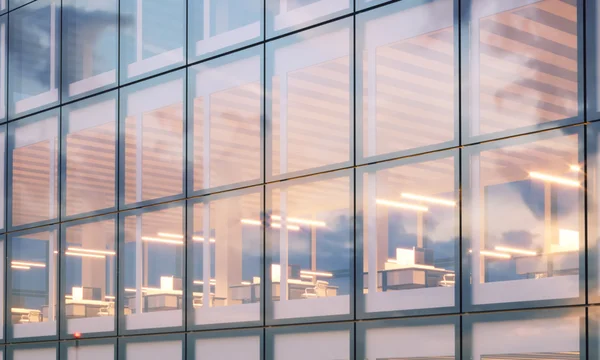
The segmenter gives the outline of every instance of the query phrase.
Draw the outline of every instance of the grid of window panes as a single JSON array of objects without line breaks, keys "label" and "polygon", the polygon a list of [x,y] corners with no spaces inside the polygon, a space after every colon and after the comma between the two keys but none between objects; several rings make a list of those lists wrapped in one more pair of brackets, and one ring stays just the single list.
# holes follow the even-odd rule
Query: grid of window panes
[{"label": "grid of window panes", "polygon": [[0,360],[130,360],[163,359],[337,360],[342,359],[437,360],[600,359],[600,120],[600,58],[600,4],[587,0],[0,0]]}]

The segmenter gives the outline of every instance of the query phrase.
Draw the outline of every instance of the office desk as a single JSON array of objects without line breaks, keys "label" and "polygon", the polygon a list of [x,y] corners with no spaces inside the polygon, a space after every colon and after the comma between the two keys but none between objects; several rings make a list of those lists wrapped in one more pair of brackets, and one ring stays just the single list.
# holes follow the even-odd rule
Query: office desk
[{"label": "office desk", "polygon": [[80,300],[66,299],[65,304],[65,311],[67,318],[97,317],[100,309],[110,307],[108,306],[112,303],[107,301],[93,300],[86,300],[82,299]]},{"label": "office desk", "polygon": [[[230,287],[230,293],[233,300],[241,301],[244,303],[250,303],[259,301],[261,297],[261,284],[250,284],[248,285],[235,285]],[[303,299],[302,294],[306,293],[306,289],[311,289],[315,288],[315,283],[311,281],[305,281],[294,279],[288,279],[288,299]],[[271,295],[273,300],[280,300],[281,285],[280,282],[272,282],[272,291]],[[327,285],[327,296],[336,296],[338,287]]]},{"label": "office desk", "polygon": [[548,277],[561,274],[577,274],[579,271],[579,251],[568,251],[564,252],[559,252],[529,256],[524,256],[514,257],[516,264],[516,272],[520,275],[535,276],[538,274],[547,274]]},{"label": "office desk", "polygon": [[[396,290],[401,290],[430,287],[438,287],[446,274],[454,274],[454,271],[431,266],[414,264],[415,265],[397,266],[383,270],[379,270],[377,274],[378,288],[381,283],[381,291]],[[364,273],[364,287],[368,287],[368,273]]]}]

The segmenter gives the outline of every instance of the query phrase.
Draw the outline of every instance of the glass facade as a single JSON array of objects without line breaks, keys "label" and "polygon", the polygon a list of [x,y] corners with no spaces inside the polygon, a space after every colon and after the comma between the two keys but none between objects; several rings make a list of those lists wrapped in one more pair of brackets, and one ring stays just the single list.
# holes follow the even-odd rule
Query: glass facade
[{"label": "glass facade", "polygon": [[589,0],[0,0],[0,360],[218,359],[287,360],[393,359],[397,360],[600,359],[600,4]]}]

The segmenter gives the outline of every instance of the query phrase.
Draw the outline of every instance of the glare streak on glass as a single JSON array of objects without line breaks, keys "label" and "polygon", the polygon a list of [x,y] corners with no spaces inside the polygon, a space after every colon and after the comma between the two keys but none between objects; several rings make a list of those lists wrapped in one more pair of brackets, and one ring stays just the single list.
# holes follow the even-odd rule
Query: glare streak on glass
[{"label": "glare streak on glass", "polygon": [[342,15],[352,10],[352,0],[267,0],[267,33],[269,37],[277,35],[320,22]]}]

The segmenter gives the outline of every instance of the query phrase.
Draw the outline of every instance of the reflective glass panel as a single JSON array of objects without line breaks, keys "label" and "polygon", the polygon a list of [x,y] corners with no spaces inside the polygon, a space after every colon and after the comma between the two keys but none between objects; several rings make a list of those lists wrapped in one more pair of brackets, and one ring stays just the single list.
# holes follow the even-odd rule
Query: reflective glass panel
[{"label": "reflective glass panel", "polygon": [[189,50],[188,57],[190,62],[228,50],[241,47],[245,45],[262,39],[263,25],[262,21],[263,15],[263,0],[188,0],[188,11],[189,25],[188,44]]},{"label": "reflective glass panel", "polygon": [[9,61],[10,65],[9,74],[9,117],[12,118],[55,105],[59,103],[60,67],[60,40],[61,18],[60,0],[38,0],[33,3],[18,9],[10,13],[9,32]]},{"label": "reflective glass panel", "polygon": [[121,204],[128,205],[182,194],[184,179],[184,131],[185,105],[184,101],[185,81],[185,71],[180,71],[123,88],[120,93],[121,118],[120,147],[122,163],[121,186],[122,191]]},{"label": "reflective glass panel", "polygon": [[340,327],[326,326],[314,326],[309,329],[301,329],[288,328],[282,331],[273,330],[267,329],[267,335],[270,341],[267,342],[267,360],[299,360],[306,359],[308,352],[311,360],[325,360],[342,359],[347,360],[352,359],[350,347],[352,342],[351,333],[348,329],[344,329]]},{"label": "reflective glass panel", "polygon": [[351,159],[352,136],[353,132],[352,119],[352,100],[351,91],[353,84],[351,72],[352,34],[352,19],[345,19],[340,21],[267,43],[267,177],[274,178],[290,173],[302,172],[306,173],[350,163]]},{"label": "reflective glass panel", "polygon": [[452,0],[419,1],[410,0],[393,4],[360,14],[357,18],[358,56],[357,63],[358,89],[357,100],[357,140],[361,143],[359,151],[360,162],[366,162],[374,158],[389,157],[408,152],[422,152],[433,148],[448,147],[455,143],[455,133],[458,128],[455,124],[455,98],[455,39],[453,27],[453,11],[454,5]]},{"label": "reflective glass panel", "polygon": [[133,338],[129,338],[123,341],[119,341],[119,359],[130,360],[166,359],[173,360],[184,360],[184,350],[185,342],[183,334],[181,335],[173,335],[149,336]]},{"label": "reflective glass panel", "polygon": [[477,137],[531,131],[543,126],[556,125],[556,121],[577,118],[579,113],[578,35],[579,29],[576,1],[556,0],[479,0],[462,2],[468,8],[464,13],[469,14],[467,40],[463,42],[469,52],[464,54],[462,68],[467,71],[468,81],[463,85],[465,104],[464,111],[465,119],[463,131],[469,141],[476,141]]},{"label": "reflective glass panel", "polygon": [[[0,122],[6,121],[7,117],[7,102],[6,104],[7,96],[7,72],[8,46],[7,42],[8,36],[8,15],[3,15],[5,16],[0,16]],[[1,5],[3,0],[0,0],[0,7]]]},{"label": "reflective glass panel", "polygon": [[8,261],[11,265],[8,269],[8,292],[7,296],[9,333],[9,339],[38,338],[54,337],[57,333],[57,305],[58,241],[58,229],[55,225],[50,227],[8,234]]},{"label": "reflective glass panel", "polygon": [[266,0],[267,10],[267,36],[270,37],[331,19],[342,15],[351,11],[353,6],[352,0]]},{"label": "reflective glass panel", "polygon": [[226,187],[233,184],[256,183],[262,178],[262,139],[261,135],[262,123],[262,48],[260,46],[200,64],[189,69],[189,106],[193,109],[189,113],[191,117],[190,126],[194,129],[188,129],[192,134],[190,147],[193,158],[193,170],[191,184],[193,191]]},{"label": "reflective glass panel", "polygon": [[576,301],[581,295],[580,273],[584,271],[579,250],[584,248],[583,223],[583,161],[581,129],[556,131],[475,146],[466,149],[463,162],[469,169],[463,176],[465,226],[463,232],[469,243],[463,250],[470,274],[464,297],[473,305],[492,304],[496,307],[514,307],[516,303],[559,299]]},{"label": "reflective glass panel", "polygon": [[25,225],[55,220],[58,215],[58,185],[59,163],[59,147],[58,130],[59,124],[58,111],[50,111],[28,118],[10,123],[8,127],[9,135],[8,152],[9,192],[11,208],[9,208],[9,227],[15,228]]},{"label": "reflective glass panel", "polygon": [[7,348],[9,349],[7,359],[10,360],[57,360],[58,356],[58,347],[55,345],[46,344],[40,345],[32,345],[28,344],[26,345],[16,346]]},{"label": "reflective glass panel", "polygon": [[34,1],[37,1],[35,0],[0,0],[0,2],[6,3],[6,1],[8,1],[9,9],[12,10],[18,7]]},{"label": "reflective glass panel", "polygon": [[5,175],[7,170],[6,165],[6,152],[7,130],[7,125],[2,125],[0,128],[0,232],[4,232],[6,228],[5,223],[5,217],[6,195],[6,179]]},{"label": "reflective glass panel", "polygon": [[416,157],[406,161],[387,162],[360,168],[357,174],[358,185],[362,190],[362,203],[358,210],[362,216],[363,269],[357,276],[362,277],[362,288],[357,289],[365,312],[400,311],[420,309],[448,308],[455,305],[455,287],[457,278],[459,226],[458,157],[458,152],[445,152],[435,156]]},{"label": "reflective glass panel", "polygon": [[310,177],[267,185],[266,216],[267,256],[271,256],[267,262],[266,277],[271,301],[267,305],[267,312],[273,320],[298,318],[349,315],[352,290],[353,224],[352,218],[353,198],[352,171],[342,171],[320,176]]},{"label": "reflective glass panel", "polygon": [[117,32],[118,22],[118,0],[63,0],[62,17],[63,21],[62,32],[63,39],[62,48],[62,89],[63,101],[97,92],[105,88],[116,85],[117,79],[118,36]]},{"label": "reflective glass panel", "polygon": [[180,203],[173,203],[166,206],[152,207],[121,213],[121,222],[124,234],[120,244],[121,278],[120,287],[122,312],[124,316],[122,331],[128,331],[144,329],[148,332],[183,327],[183,287],[185,283],[184,274],[184,206]]},{"label": "reflective glass panel", "polygon": [[64,224],[62,231],[62,244],[61,253],[63,257],[62,270],[63,275],[61,284],[64,304],[62,308],[63,314],[63,334],[72,335],[78,332],[84,334],[110,332],[115,331],[116,265],[116,220],[114,215],[102,218]]},{"label": "reflective glass panel", "polygon": [[363,322],[357,324],[357,344],[360,344],[356,359],[383,359],[406,360],[410,359],[421,360],[453,360],[458,359],[455,354],[461,350],[457,347],[458,319],[446,318],[432,318],[432,322],[427,319],[395,320],[376,322]]},{"label": "reflective glass panel", "polygon": [[80,340],[64,342],[61,343],[61,360],[115,360],[117,348],[116,339],[103,339],[101,340]]},{"label": "reflective glass panel", "polygon": [[580,348],[585,345],[585,314],[582,308],[571,311],[560,310],[528,311],[489,315],[478,315],[466,317],[463,321],[463,359],[493,360],[504,359],[540,359],[581,360],[585,359],[585,349]]},{"label": "reflective glass panel", "polygon": [[237,330],[233,332],[221,333],[209,333],[208,337],[205,334],[193,336],[188,336],[188,360],[218,359],[223,360],[236,360],[240,359],[249,360],[259,360],[263,359],[261,342],[263,338],[255,331],[249,331]]},{"label": "reflective glass panel", "polygon": [[121,83],[129,82],[138,78],[165,71],[184,64],[186,57],[185,39],[186,35],[186,0],[120,0],[120,79]]},{"label": "reflective glass panel", "polygon": [[[5,309],[5,263],[6,255],[5,251],[6,235],[0,235],[0,309]],[[5,337],[4,332],[4,311],[0,311],[0,341],[4,342]],[[2,350],[0,347],[0,360],[2,360]]]},{"label": "reflective glass panel", "polygon": [[83,214],[105,209],[115,208],[116,202],[116,147],[117,94],[116,91],[62,107],[62,120],[62,150],[64,154],[63,197],[63,214],[68,217],[78,214]]},{"label": "reflective glass panel", "polygon": [[191,277],[188,281],[188,286],[192,291],[190,308],[193,325],[205,325],[244,322],[259,322],[261,313],[262,225],[261,213],[262,203],[262,192],[260,188],[255,188],[200,198],[200,201],[194,202],[191,208],[193,219],[191,230],[191,241],[188,241],[188,257],[191,268]]}]

